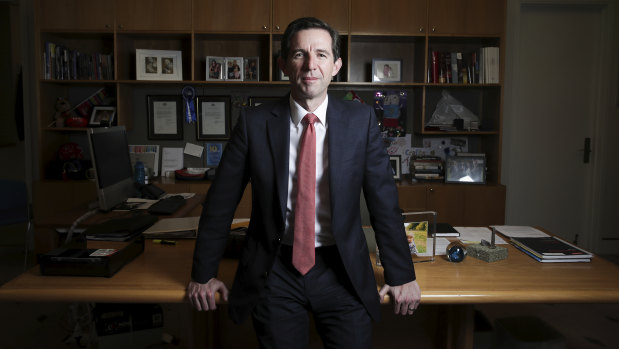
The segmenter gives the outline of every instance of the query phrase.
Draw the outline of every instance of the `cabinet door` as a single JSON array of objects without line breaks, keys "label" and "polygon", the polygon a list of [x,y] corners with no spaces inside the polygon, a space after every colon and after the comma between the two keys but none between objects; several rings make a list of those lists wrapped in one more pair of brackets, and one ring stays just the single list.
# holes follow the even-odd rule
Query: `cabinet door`
[{"label": "cabinet door", "polygon": [[438,184],[434,185],[428,185],[427,194],[428,210],[437,211],[437,222],[445,222],[455,226],[460,226],[464,224],[463,215],[463,206],[465,202],[465,194],[464,187],[459,185],[449,185]]},{"label": "cabinet door", "polygon": [[348,0],[298,0],[294,1],[286,0],[273,0],[273,33],[283,33],[290,22],[300,17],[305,17],[310,16],[319,18],[327,23],[341,34],[348,32]]},{"label": "cabinet door", "polygon": [[351,34],[402,34],[411,35],[425,33],[426,29],[426,0],[384,0],[379,2],[371,0],[351,0]]},{"label": "cabinet door", "polygon": [[414,212],[425,211],[427,205],[426,192],[427,188],[423,185],[402,185],[398,186],[399,204],[403,212]]},{"label": "cabinet door", "polygon": [[271,11],[270,0],[232,0],[224,1],[202,0],[194,0],[193,17],[195,31],[228,32],[253,32],[266,31],[270,30],[270,13]]},{"label": "cabinet door", "polygon": [[504,30],[505,0],[433,0],[428,2],[429,6],[428,11],[428,26],[431,34],[484,35],[500,35]]},{"label": "cabinet door", "polygon": [[154,30],[158,31],[171,30],[191,30],[191,21],[192,17],[191,12],[192,7],[191,0],[178,0],[174,1],[160,0],[139,0],[127,1],[119,0],[117,3],[117,9],[116,13],[117,25],[119,30]]},{"label": "cabinet door", "polygon": [[114,26],[114,3],[97,0],[39,0],[37,4],[39,27],[42,30],[65,30],[78,31],[83,30],[112,31]]},{"label": "cabinet door", "polygon": [[506,193],[505,186],[501,185],[486,185],[484,186],[470,186],[465,189],[465,196],[463,218],[463,224],[466,226],[481,226],[500,225],[504,224],[505,216],[505,205]]}]

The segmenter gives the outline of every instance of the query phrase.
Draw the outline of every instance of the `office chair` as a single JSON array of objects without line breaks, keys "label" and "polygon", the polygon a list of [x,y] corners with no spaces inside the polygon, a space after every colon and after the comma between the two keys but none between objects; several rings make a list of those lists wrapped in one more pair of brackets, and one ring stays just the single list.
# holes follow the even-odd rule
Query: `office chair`
[{"label": "office chair", "polygon": [[4,252],[8,252],[13,251],[17,248],[24,247],[24,257],[23,272],[28,268],[29,253],[32,249],[32,226],[31,213],[28,192],[25,182],[16,180],[0,180],[0,246]]}]

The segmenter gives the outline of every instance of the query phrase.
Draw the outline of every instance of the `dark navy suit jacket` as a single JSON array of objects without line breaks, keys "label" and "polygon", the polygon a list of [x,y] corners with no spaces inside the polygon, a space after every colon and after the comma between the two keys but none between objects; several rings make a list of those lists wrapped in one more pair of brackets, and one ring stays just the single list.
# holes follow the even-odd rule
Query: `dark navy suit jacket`
[{"label": "dark navy suit jacket", "polygon": [[[248,182],[251,182],[252,202],[252,213],[239,264],[229,298],[229,310],[232,321],[240,322],[249,314],[264,289],[266,280],[274,263],[284,232],[288,188],[290,107],[288,97],[277,102],[243,110],[220,162],[215,179],[210,187],[204,203],[194,255],[192,275],[193,280],[202,283],[217,275],[218,265],[227,244],[229,229],[236,207],[242,196]],[[415,280],[415,274],[404,230],[393,174],[373,109],[367,105],[356,102],[346,102],[330,97],[327,110],[328,172],[332,217],[332,230],[343,265],[359,297],[373,318],[379,318],[379,296],[360,217],[360,196],[363,189],[384,268],[385,282],[390,285],[399,285]]]}]

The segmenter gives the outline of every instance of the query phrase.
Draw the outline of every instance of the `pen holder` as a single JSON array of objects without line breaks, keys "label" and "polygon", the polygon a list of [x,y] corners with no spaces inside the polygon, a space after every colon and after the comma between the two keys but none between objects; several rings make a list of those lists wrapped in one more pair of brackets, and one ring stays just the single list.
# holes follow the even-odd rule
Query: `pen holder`
[{"label": "pen holder", "polygon": [[490,247],[492,246],[486,246],[479,244],[473,244],[467,246],[468,254],[472,257],[479,259],[486,262],[494,262],[506,259],[508,255],[507,248],[498,246]]}]

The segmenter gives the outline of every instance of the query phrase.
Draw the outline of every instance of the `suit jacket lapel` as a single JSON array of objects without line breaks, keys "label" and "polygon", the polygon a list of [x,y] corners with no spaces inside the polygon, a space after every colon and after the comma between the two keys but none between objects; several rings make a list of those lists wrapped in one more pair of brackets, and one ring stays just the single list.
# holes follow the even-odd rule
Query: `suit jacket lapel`
[{"label": "suit jacket lapel", "polygon": [[281,209],[281,216],[284,221],[286,212],[288,188],[288,174],[289,166],[290,110],[287,97],[281,103],[277,104],[273,111],[273,118],[267,120],[267,129],[269,146],[274,165],[274,170],[275,182],[277,186],[277,196],[279,199],[279,205]]}]

